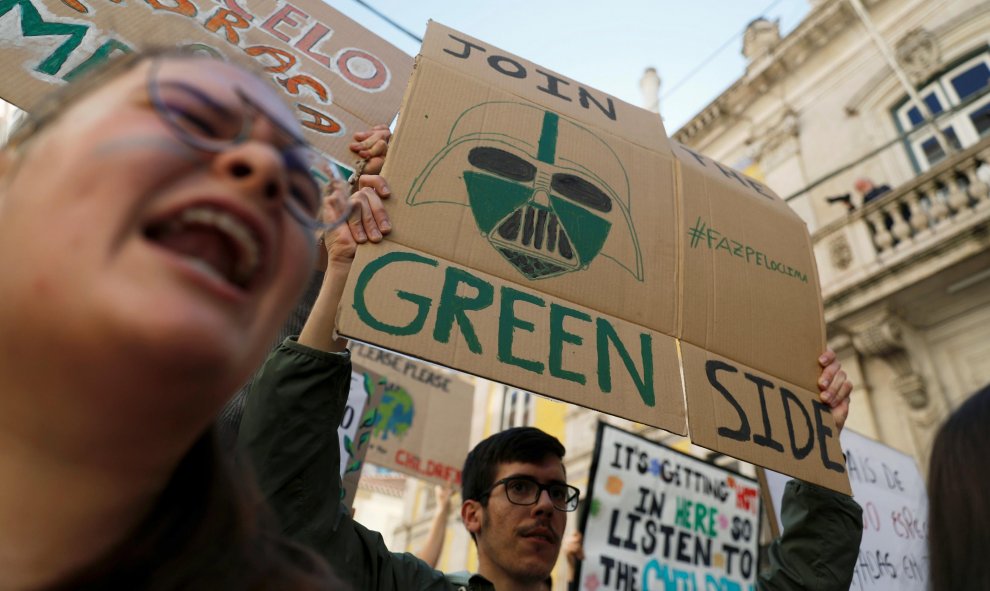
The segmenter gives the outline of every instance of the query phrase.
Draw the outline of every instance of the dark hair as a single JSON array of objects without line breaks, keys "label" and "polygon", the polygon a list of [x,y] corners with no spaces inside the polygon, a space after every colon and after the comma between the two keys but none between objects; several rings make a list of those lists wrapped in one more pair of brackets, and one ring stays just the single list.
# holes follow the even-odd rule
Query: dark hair
[{"label": "dark hair", "polygon": [[480,497],[491,487],[497,473],[499,464],[513,462],[539,463],[551,454],[563,460],[565,449],[558,439],[536,428],[530,427],[515,427],[495,434],[482,441],[471,450],[466,459],[462,473],[462,498],[466,500],[476,500],[486,504]]},{"label": "dark hair", "polygon": [[928,538],[931,589],[938,591],[962,589],[990,589],[990,572],[984,554],[990,546],[990,475],[986,469],[984,455],[990,448],[990,384],[973,395],[957,409],[941,427],[935,439],[930,460]]},{"label": "dark hair", "polygon": [[234,466],[230,456],[221,451],[215,432],[213,428],[203,434],[181,461],[151,511],[134,531],[101,559],[50,588],[54,591],[82,589],[204,590],[223,589],[280,589],[315,590],[344,588],[319,557],[280,534],[274,518],[264,505],[254,482]]}]

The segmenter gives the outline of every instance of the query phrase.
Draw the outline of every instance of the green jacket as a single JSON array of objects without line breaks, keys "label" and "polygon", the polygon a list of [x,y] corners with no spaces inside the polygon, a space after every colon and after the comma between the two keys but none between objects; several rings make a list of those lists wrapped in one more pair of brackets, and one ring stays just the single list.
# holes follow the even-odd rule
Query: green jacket
[{"label": "green jacket", "polygon": [[[495,591],[485,578],[463,572],[445,576],[411,554],[390,552],[379,534],[354,521],[340,504],[339,445],[335,427],[341,422],[350,383],[350,354],[335,354],[310,349],[289,338],[272,353],[256,379],[247,400],[238,442],[253,466],[263,493],[281,520],[285,533],[319,552],[356,591],[419,590]],[[862,510],[852,499],[802,482],[789,482],[782,510],[785,534],[771,545],[769,553],[770,568],[759,577],[757,589],[849,589],[862,533]]]}]

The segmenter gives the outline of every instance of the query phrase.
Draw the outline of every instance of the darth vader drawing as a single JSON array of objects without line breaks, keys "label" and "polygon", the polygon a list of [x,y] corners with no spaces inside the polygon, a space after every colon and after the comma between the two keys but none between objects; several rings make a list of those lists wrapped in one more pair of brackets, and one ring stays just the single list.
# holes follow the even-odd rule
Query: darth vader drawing
[{"label": "darth vader drawing", "polygon": [[[407,201],[413,205],[440,202],[467,204],[480,231],[509,264],[530,280],[548,278],[587,268],[599,256],[611,259],[642,281],[642,261],[630,211],[628,180],[624,167],[608,144],[587,128],[534,105],[512,102],[485,102],[465,111],[454,124],[444,149],[433,158],[414,182]],[[498,130],[489,122],[498,122]]]}]

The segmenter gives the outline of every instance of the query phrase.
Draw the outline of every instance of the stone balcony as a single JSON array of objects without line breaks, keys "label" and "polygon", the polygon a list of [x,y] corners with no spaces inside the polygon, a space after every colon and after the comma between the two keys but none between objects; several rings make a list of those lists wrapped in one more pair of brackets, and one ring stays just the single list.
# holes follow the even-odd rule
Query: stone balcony
[{"label": "stone balcony", "polygon": [[990,188],[976,171],[981,163],[990,163],[990,136],[980,142],[951,156],[917,177],[844,217],[815,231],[812,236],[822,285],[826,321],[830,322],[869,305],[986,249],[990,244]]}]

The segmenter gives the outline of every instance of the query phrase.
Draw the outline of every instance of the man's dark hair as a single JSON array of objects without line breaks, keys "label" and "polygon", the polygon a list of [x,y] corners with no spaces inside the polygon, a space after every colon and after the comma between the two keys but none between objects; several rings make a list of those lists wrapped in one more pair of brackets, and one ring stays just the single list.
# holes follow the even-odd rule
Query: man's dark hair
[{"label": "man's dark hair", "polygon": [[480,497],[492,486],[500,464],[513,462],[540,463],[549,455],[554,455],[562,460],[565,454],[565,449],[558,439],[534,427],[515,427],[495,434],[480,442],[467,456],[462,473],[462,498],[466,500],[476,500],[486,504]]}]

